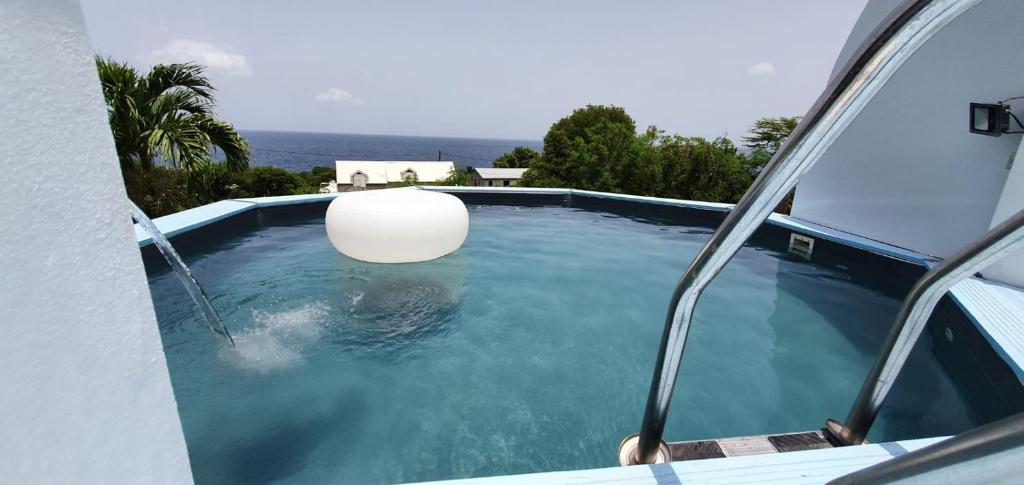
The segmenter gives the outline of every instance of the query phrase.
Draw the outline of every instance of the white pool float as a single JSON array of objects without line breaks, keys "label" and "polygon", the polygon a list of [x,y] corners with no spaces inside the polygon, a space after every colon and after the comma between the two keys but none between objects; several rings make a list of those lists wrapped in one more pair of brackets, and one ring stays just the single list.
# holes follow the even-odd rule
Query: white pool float
[{"label": "white pool float", "polygon": [[337,250],[350,257],[367,262],[384,263],[400,263],[426,261],[438,258],[457,250],[463,243],[468,233],[468,212],[462,201],[452,195],[413,188],[400,188],[345,193],[337,197],[328,207],[325,221],[328,238]]}]

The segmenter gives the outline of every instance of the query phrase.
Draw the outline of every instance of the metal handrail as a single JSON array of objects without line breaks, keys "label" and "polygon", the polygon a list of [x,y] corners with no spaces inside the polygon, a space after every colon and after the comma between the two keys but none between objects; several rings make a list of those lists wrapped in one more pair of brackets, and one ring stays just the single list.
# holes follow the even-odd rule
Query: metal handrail
[{"label": "metal handrail", "polygon": [[928,272],[917,281],[903,301],[895,322],[846,420],[838,431],[839,437],[848,444],[859,444],[863,443],[881,407],[905,362],[923,330],[934,308],[943,296],[958,282],[983,269],[999,259],[1024,247],[1024,209],[1006,220],[969,245]]},{"label": "metal handrail", "polygon": [[821,156],[906,60],[935,33],[981,0],[907,0],[873,32],[830,85],[698,254],[678,282],[671,299],[636,451],[630,458],[631,463],[653,463],[659,459],[663,432],[695,306],[704,289],[795,185],[797,181]]},{"label": "metal handrail", "polygon": [[[962,482],[984,483],[1005,481],[1018,474],[1020,466],[1020,453],[1024,445],[1024,413],[1020,413],[995,422],[967,431],[935,444],[907,453],[886,461],[834,479],[828,484],[892,483],[900,480],[916,477],[944,468],[941,482],[953,483]],[[1005,456],[1001,463],[991,460],[956,474],[956,469],[951,470],[945,467],[960,465],[984,457],[994,457],[997,453],[1016,451],[1016,456]]]}]

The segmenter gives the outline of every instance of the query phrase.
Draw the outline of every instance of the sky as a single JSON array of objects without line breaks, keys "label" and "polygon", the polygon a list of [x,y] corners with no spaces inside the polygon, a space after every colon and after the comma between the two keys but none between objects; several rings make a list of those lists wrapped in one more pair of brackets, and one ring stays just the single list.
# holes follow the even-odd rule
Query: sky
[{"label": "sky", "polygon": [[521,139],[541,139],[553,122],[590,103],[621,106],[636,120],[639,130],[653,124],[666,131],[691,136],[742,136],[754,120],[764,116],[803,115],[825,86],[833,64],[866,0],[743,0],[607,1],[601,0],[338,1],[82,0],[82,7],[95,51],[145,69],[155,63],[193,61],[204,65],[217,90],[217,115],[242,129]]}]

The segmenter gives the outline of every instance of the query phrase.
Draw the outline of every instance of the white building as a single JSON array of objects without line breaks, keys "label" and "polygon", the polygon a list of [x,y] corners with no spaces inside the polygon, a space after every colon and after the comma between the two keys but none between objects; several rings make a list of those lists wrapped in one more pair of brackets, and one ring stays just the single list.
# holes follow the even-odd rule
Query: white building
[{"label": "white building", "polygon": [[408,181],[413,181],[421,183],[436,183],[446,178],[454,172],[455,168],[453,161],[348,161],[338,160],[336,164],[336,180],[339,191],[356,190],[378,187],[385,187],[390,183],[398,183]]},{"label": "white building", "polygon": [[505,186],[503,187],[519,185],[518,183],[527,169],[525,168],[474,168],[471,169],[472,185],[476,186],[487,187],[491,186],[498,187]]}]

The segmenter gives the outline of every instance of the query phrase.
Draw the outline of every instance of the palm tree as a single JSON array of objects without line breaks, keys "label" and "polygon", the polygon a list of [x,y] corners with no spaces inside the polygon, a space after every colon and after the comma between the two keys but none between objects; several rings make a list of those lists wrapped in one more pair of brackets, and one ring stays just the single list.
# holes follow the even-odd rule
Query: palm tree
[{"label": "palm tree", "polygon": [[141,74],[133,67],[97,55],[95,59],[108,109],[108,114],[120,163],[125,170],[149,170],[157,160],[168,162],[173,166],[184,169],[190,176],[203,172],[212,162],[211,147],[222,150],[229,170],[242,170],[248,166],[250,152],[248,144],[230,124],[216,119],[212,112],[214,90],[203,73],[202,67],[193,63],[156,65],[147,73]]}]

